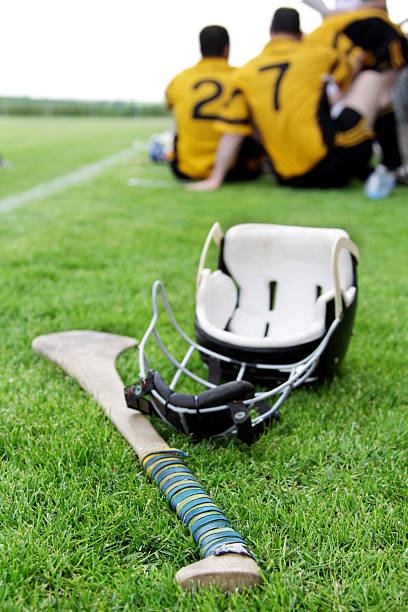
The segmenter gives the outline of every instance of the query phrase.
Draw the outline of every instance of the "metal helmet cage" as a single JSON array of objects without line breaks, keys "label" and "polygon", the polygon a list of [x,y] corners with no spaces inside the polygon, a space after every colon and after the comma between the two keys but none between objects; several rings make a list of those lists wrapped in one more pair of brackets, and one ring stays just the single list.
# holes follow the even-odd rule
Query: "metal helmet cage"
[{"label": "metal helmet cage", "polygon": [[[154,413],[174,428],[201,438],[235,434],[248,443],[252,443],[270,421],[277,418],[279,408],[292,390],[305,383],[316,382],[332,375],[347,350],[352,331],[357,301],[357,281],[356,268],[358,249],[344,230],[264,224],[244,224],[231,227],[224,235],[217,222],[211,229],[204,245],[198,269],[195,320],[196,341],[189,337],[178,324],[171,310],[162,284],[159,280],[152,285],[153,317],[139,346],[140,381],[125,390],[127,405],[147,413]],[[167,347],[159,333],[159,296],[162,300],[168,320],[185,345],[184,357],[177,359]],[[153,341],[175,370],[171,382],[167,385],[156,369],[150,369],[148,357]],[[213,241],[219,248],[218,269],[212,271],[206,267],[207,252]],[[191,369],[195,354],[199,355],[208,372],[208,380]],[[199,392],[178,392],[182,377],[198,384]]]}]

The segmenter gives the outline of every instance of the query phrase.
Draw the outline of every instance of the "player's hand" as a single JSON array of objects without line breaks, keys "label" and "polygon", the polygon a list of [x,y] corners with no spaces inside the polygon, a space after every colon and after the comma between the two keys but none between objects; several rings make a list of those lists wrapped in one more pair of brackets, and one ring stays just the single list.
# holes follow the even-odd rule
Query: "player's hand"
[{"label": "player's hand", "polygon": [[210,177],[204,180],[193,183],[187,185],[186,189],[193,191],[212,191],[218,189],[222,183],[218,179]]}]

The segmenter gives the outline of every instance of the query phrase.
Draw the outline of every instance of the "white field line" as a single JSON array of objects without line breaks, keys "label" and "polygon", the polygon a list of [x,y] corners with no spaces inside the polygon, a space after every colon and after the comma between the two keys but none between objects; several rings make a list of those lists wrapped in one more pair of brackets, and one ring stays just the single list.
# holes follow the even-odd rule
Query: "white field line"
[{"label": "white field line", "polygon": [[115,153],[92,164],[84,166],[73,172],[56,178],[52,180],[38,185],[33,188],[10,197],[0,200],[0,212],[6,212],[16,208],[28,202],[48,196],[64,189],[72,185],[77,184],[98,174],[107,168],[117,163],[130,157],[135,153],[145,148],[146,144],[140,141],[135,141],[132,147]]},{"label": "white field line", "polygon": [[129,178],[127,182],[129,186],[144,187],[151,187],[155,188],[156,187],[161,188],[176,187],[178,184],[172,181],[156,179],[133,178]]}]

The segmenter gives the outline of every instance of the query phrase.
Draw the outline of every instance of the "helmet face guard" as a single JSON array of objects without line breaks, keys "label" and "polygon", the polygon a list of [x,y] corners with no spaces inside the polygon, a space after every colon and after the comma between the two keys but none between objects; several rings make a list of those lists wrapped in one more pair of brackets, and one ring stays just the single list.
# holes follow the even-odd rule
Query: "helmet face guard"
[{"label": "helmet face guard", "polygon": [[[153,286],[153,318],[139,346],[140,381],[125,390],[127,405],[143,412],[156,414],[170,426],[200,439],[235,434],[247,443],[254,441],[271,421],[277,419],[279,408],[291,391],[302,384],[319,381],[332,374],[346,352],[351,334],[357,300],[356,263],[359,252],[343,230],[252,224],[231,227],[224,237],[219,225],[215,223],[206,240],[198,269],[195,326],[197,342],[187,336],[178,324],[171,310],[162,284],[157,280]],[[163,341],[159,331],[159,297],[162,301],[166,316],[183,345],[182,357],[177,359]],[[148,356],[153,343],[166,358],[165,369],[172,368],[172,381],[168,385],[156,370],[150,368]],[[208,249],[213,239],[220,248],[218,269],[212,272],[204,267]],[[183,379],[183,392],[179,391]]]}]

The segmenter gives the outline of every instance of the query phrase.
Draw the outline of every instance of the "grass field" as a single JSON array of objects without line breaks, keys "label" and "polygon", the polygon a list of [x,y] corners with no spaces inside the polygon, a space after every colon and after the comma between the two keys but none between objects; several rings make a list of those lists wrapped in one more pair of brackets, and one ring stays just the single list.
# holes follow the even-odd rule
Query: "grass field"
[{"label": "grass field", "polygon": [[[255,184],[227,185],[216,193],[192,194],[173,181],[166,166],[151,166],[142,152],[77,185],[0,214],[1,307],[0,444],[0,610],[371,610],[406,610],[408,606],[408,488],[407,315],[408,311],[406,230],[408,218],[407,189],[397,188],[387,201],[367,201],[359,183],[345,190],[303,192],[278,188],[270,178]],[[192,334],[195,274],[203,241],[215,220],[225,229],[240,222],[255,222],[344,227],[360,248],[359,282],[360,294],[354,335],[343,366],[335,379],[319,388],[297,390],[282,407],[280,422],[250,448],[233,438],[197,443],[155,422],[168,443],[189,453],[188,466],[250,544],[265,576],[265,584],[254,591],[224,597],[215,590],[186,594],[174,584],[175,570],[198,559],[194,544],[155,486],[150,485],[131,449],[78,384],[30,349],[32,339],[39,334],[75,329],[92,329],[141,337],[151,317],[151,284],[158,278],[164,281],[173,310],[185,330]],[[0,153],[14,163],[10,169],[0,169],[0,200],[92,163],[166,127],[166,120],[104,120],[0,119]],[[138,372],[135,350],[120,357],[118,368],[125,383],[135,382]],[[129,177],[171,180],[169,188],[129,187]]]}]

